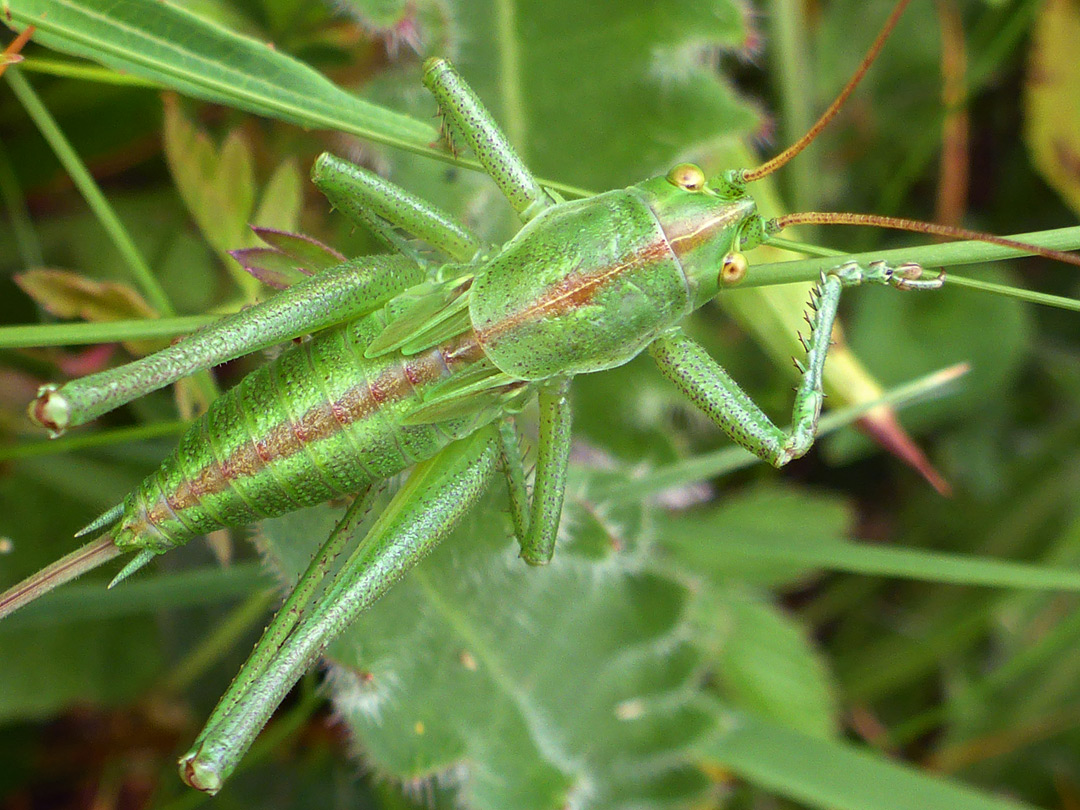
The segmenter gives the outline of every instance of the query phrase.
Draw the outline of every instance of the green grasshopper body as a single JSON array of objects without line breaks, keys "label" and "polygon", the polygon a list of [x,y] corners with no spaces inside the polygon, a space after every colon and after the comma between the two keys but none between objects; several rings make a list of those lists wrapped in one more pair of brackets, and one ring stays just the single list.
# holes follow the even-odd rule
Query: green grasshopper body
[{"label": "green grasshopper body", "polygon": [[[730,201],[700,189],[688,190],[663,177],[633,187],[545,209],[496,254],[473,265],[446,265],[433,270],[431,278],[407,288],[377,311],[323,331],[287,351],[214,402],[208,413],[192,425],[163,465],[126,498],[112,541],[121,549],[161,552],[217,528],[238,526],[355,492],[432,457],[449,443],[522,406],[539,383],[624,364],[718,292],[723,258],[755,215],[751,197]],[[338,180],[355,169],[324,155],[316,168]],[[66,390],[49,389],[38,413],[57,410]],[[382,268],[405,285],[416,277],[401,265]],[[68,388],[94,390],[96,380],[87,377]],[[186,350],[181,343],[165,353],[179,355]],[[141,376],[138,366],[123,373]],[[302,286],[292,294],[307,297]]]},{"label": "green grasshopper body", "polygon": [[[708,188],[680,185],[672,174],[591,198],[549,206],[492,256],[468,265],[444,264],[416,285],[416,272],[402,262],[379,268],[405,289],[376,311],[317,333],[313,339],[296,345],[214,402],[208,413],[194,423],[163,465],[126,498],[112,540],[119,549],[162,552],[218,528],[239,526],[353,493],[407,469],[503,415],[516,412],[544,383],[625,364],[717,294],[724,283],[724,256],[745,247],[761,226],[751,197],[728,198]],[[100,389],[93,376],[57,390],[49,386],[32,412],[57,433],[56,411],[72,407],[65,398]],[[316,178],[333,193],[348,194],[346,178],[360,170],[325,154],[316,165]],[[138,363],[103,375],[113,383],[119,374],[146,379]],[[325,286],[325,277],[294,288],[293,295],[311,301],[305,286]],[[186,354],[182,342],[149,361]],[[807,444],[771,460],[780,464],[805,451]],[[819,390],[811,409],[815,417],[820,406]],[[329,272],[353,273],[352,264]]]},{"label": "green grasshopper body", "polygon": [[[189,428],[174,453],[123,502],[83,530],[108,529],[103,537],[0,597],[0,616],[71,576],[80,553],[98,563],[121,551],[138,550],[122,577],[159,553],[215,528],[240,525],[346,494],[362,493],[293,592],[182,763],[184,780],[209,793],[218,789],[284,695],[331,639],[446,535],[492,481],[498,466],[507,474],[512,521],[527,563],[545,564],[554,553],[570,446],[568,382],[573,375],[620,366],[647,349],[669,379],[735,441],[779,467],[811,446],[822,403],[822,373],[842,287],[870,282],[920,290],[940,286],[942,277],[924,278],[918,265],[844,264],[823,275],[812,302],[815,312],[790,430],[776,427],[704,350],[679,331],[681,320],[748,272],[742,252],[762,242],[776,227],[759,216],[738,172],[708,181],[697,167],[682,163],[667,175],[581,201],[566,202],[537,185],[462,79],[443,60],[431,60],[424,80],[439,102],[452,137],[466,142],[526,224],[501,249],[486,244],[449,216],[360,168],[325,154],[315,164],[313,180],[338,208],[367,225],[400,255],[354,259],[297,282],[262,305],[238,313],[150,357],[57,387],[43,387],[30,415],[56,434],[204,367],[301,335],[314,334],[241,382]],[[333,556],[360,526],[371,492],[385,479],[415,465],[415,470],[322,596],[312,597]],[[535,396],[539,402],[540,420],[535,480],[530,495],[511,417]],[[416,252],[401,230],[443,253],[435,263]]]}]

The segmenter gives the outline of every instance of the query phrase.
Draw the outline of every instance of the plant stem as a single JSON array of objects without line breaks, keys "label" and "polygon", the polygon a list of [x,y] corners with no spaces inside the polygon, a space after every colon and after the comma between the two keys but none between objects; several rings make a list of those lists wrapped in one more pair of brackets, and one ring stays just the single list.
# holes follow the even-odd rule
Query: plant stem
[{"label": "plant stem", "polygon": [[176,315],[175,311],[165,292],[143,258],[131,237],[88,170],[38,95],[17,68],[5,72],[9,85],[56,155],[111,239],[150,304],[162,315]]},{"label": "plant stem", "polygon": [[216,315],[196,315],[154,319],[140,319],[103,322],[88,322],[22,325],[0,327],[0,349],[70,345],[84,345],[150,338],[170,338],[186,334],[217,320]]},{"label": "plant stem", "polygon": [[44,440],[7,447],[0,447],[0,462],[51,455],[126,442],[140,441],[177,434],[186,429],[188,422],[177,420],[103,431],[86,435],[68,437],[52,440]]}]

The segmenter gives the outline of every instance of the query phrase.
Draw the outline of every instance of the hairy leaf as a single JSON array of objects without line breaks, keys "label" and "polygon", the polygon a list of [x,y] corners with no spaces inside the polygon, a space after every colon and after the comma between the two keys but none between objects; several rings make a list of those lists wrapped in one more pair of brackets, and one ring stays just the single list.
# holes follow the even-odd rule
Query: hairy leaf
[{"label": "hairy leaf", "polygon": [[[709,724],[691,699],[698,657],[685,641],[686,590],[675,581],[647,569],[639,546],[643,516],[638,506],[612,511],[578,491],[569,500],[558,554],[551,565],[537,569],[524,565],[509,534],[504,492],[498,487],[447,541],[330,647],[331,682],[337,708],[369,763],[401,780],[451,779],[466,805],[479,808],[648,807],[680,806],[703,789],[703,779],[684,758],[686,748]],[[296,541],[317,541],[334,516],[309,512],[264,524],[263,537],[275,559],[288,553],[293,577],[306,560]]]},{"label": "hairy leaf", "polygon": [[834,680],[821,655],[803,627],[760,592],[739,583],[726,583],[709,580],[701,584],[702,592],[695,606],[696,639],[707,652],[707,660],[715,669],[723,693],[741,707],[777,721],[792,729],[814,737],[829,738],[837,733],[839,709]]}]

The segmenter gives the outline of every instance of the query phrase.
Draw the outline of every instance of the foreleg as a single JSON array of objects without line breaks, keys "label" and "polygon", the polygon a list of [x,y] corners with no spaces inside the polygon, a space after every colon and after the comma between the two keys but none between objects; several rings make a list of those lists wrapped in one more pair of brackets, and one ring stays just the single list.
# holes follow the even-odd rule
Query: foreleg
[{"label": "foreleg", "polygon": [[715,360],[698,344],[680,332],[667,333],[652,343],[649,350],[664,375],[670,380],[722,430],[738,444],[778,468],[805,454],[813,444],[824,397],[822,386],[824,367],[842,288],[867,283],[887,284],[906,289],[932,289],[941,285],[941,278],[922,279],[922,269],[911,265],[892,266],[881,261],[865,266],[849,263],[826,273],[812,295],[811,306],[814,310],[809,341],[804,341],[807,351],[806,363],[795,362],[802,375],[795,396],[791,426],[785,430],[774,424]]}]

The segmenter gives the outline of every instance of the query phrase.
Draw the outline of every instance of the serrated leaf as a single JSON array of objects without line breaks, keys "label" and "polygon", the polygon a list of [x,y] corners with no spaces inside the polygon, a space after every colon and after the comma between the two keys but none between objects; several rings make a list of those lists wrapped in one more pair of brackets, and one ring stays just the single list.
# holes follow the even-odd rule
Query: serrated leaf
[{"label": "serrated leaf", "polygon": [[[78,318],[91,322],[106,322],[133,319],[156,318],[157,314],[138,292],[125,283],[95,281],[69,271],[46,269],[37,269],[18,274],[13,278],[21,289],[46,311],[60,318]],[[132,353],[140,356],[162,348],[161,341],[126,341],[123,345]]]},{"label": "serrated leaf", "polygon": [[1080,6],[1069,0],[1048,0],[1041,5],[1032,37],[1024,99],[1025,105],[1025,139],[1033,161],[1047,182],[1059,193],[1074,212],[1080,214],[1080,105],[1076,102],[1080,95],[1080,64],[1076,57],[1076,44],[1080,39]]},{"label": "serrated leaf", "polygon": [[[539,570],[524,565],[509,534],[504,491],[498,486],[443,545],[393,589],[328,649],[336,705],[370,764],[400,780],[451,778],[466,806],[478,808],[649,807],[681,806],[703,789],[703,779],[681,755],[708,723],[690,697],[698,656],[683,640],[687,593],[681,585],[644,567],[636,546],[615,554],[614,544],[588,537],[640,532],[640,506],[626,507],[619,514],[575,505],[588,500],[580,491],[569,503],[556,562]],[[275,556],[287,553],[297,569],[305,560],[297,538],[316,541],[331,527],[333,516],[309,512],[264,524],[264,537]]]},{"label": "serrated leaf", "polygon": [[284,289],[318,272],[346,261],[342,254],[311,237],[268,227],[252,226],[253,233],[271,247],[267,248],[257,247],[227,251],[250,274],[264,283],[277,289]]}]

